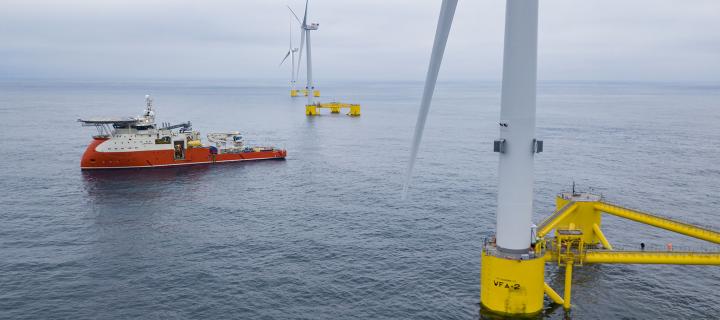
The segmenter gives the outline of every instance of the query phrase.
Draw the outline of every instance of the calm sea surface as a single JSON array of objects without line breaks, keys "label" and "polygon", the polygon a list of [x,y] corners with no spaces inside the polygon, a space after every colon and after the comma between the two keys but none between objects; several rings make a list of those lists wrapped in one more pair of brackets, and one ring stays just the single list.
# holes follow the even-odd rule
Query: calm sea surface
[{"label": "calm sea surface", "polygon": [[[493,235],[496,203],[497,155],[492,152],[499,114],[499,84],[459,81],[439,84],[408,201],[400,201],[401,183],[423,83],[321,83],[325,102],[336,98],[363,104],[361,118],[330,114],[309,118],[304,115],[303,99],[291,99],[283,84],[252,85],[241,81],[191,82],[132,82],[0,81],[0,143],[4,159],[0,165],[0,319],[226,319],[470,319],[479,317],[479,255],[483,238]],[[568,190],[574,180],[579,188],[603,194],[610,201],[720,230],[720,88],[719,84],[541,83],[539,91],[537,136],[545,141],[545,151],[536,157],[536,222],[552,212],[556,193]],[[202,132],[241,130],[250,142],[275,144],[288,149],[288,160],[192,167],[88,173],[79,171],[79,160],[95,129],[80,127],[76,118],[105,115],[137,115],[142,111],[144,94],[154,95],[158,121],[177,122],[189,120]],[[574,273],[573,310],[568,316],[560,309],[547,309],[543,317],[554,319],[716,319],[720,313],[720,268],[703,266],[598,265],[578,267]],[[641,241],[658,250],[670,241],[676,249],[717,250],[715,246],[606,215],[602,228],[616,247],[636,249]],[[545,280],[560,292],[564,274],[550,265]]]}]

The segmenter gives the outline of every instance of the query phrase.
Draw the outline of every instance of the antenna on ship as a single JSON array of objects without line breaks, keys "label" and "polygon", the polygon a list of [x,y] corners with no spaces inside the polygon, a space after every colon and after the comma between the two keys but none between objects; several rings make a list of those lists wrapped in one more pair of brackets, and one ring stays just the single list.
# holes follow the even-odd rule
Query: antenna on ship
[{"label": "antenna on ship", "polygon": [[151,111],[152,109],[152,101],[153,103],[152,97],[148,94],[149,95],[145,95],[146,109],[147,111]]},{"label": "antenna on ship", "polygon": [[152,97],[149,94],[145,96],[146,109],[143,115],[145,118],[147,122],[154,122],[154,112],[152,107],[153,101]]},{"label": "antenna on ship", "polygon": [[575,186],[576,186],[574,179],[572,182],[572,192],[573,196],[576,195],[576,190]]}]

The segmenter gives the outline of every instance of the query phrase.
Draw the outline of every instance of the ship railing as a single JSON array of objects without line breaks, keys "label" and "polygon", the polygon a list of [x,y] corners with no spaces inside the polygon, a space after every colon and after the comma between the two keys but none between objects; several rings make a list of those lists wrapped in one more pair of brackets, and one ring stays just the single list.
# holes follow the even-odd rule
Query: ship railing
[{"label": "ship railing", "polygon": [[79,120],[83,126],[87,127],[91,126],[96,128],[98,134],[93,136],[93,138],[107,138],[113,135],[114,131],[114,130],[111,125],[112,124],[104,123],[89,123],[82,121],[79,118],[78,122]]}]

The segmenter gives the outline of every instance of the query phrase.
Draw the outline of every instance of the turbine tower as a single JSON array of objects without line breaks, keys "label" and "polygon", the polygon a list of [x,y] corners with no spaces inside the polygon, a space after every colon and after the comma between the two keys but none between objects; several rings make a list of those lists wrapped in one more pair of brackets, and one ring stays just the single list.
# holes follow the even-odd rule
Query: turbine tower
[{"label": "turbine tower", "polygon": [[292,9],[288,7],[300,24],[301,28],[301,37],[299,53],[297,74],[299,77],[300,63],[302,59],[303,49],[305,45],[307,48],[307,55],[306,59],[307,63],[307,80],[304,92],[305,96],[308,96],[308,105],[314,104],[314,100],[313,97],[320,97],[320,91],[315,89],[312,78],[312,60],[311,39],[311,35],[310,31],[318,30],[319,24],[317,23],[312,23],[308,24],[307,20],[308,10],[308,4],[309,0],[306,1],[303,20],[301,22]]},{"label": "turbine tower", "polygon": [[290,94],[291,97],[298,97],[298,91],[296,88],[296,74],[295,55],[299,49],[293,47],[292,40],[293,27],[292,24],[292,18],[290,21],[290,26],[289,49],[280,64],[281,67],[289,56],[291,56],[291,63],[292,67],[291,72],[290,83],[291,87]]},{"label": "turbine tower", "polygon": [[[534,139],[535,125],[537,52],[538,0],[507,0],[506,11],[501,108],[499,125],[500,137],[494,144],[494,150],[499,153],[499,181],[496,223],[496,240],[483,247],[481,277],[481,305],[491,311],[506,314],[531,314],[539,312],[543,305],[544,259],[531,252],[531,237],[533,194],[533,154],[542,150],[541,143]],[[431,101],[458,0],[443,0],[414,136],[403,192],[407,190]]]}]

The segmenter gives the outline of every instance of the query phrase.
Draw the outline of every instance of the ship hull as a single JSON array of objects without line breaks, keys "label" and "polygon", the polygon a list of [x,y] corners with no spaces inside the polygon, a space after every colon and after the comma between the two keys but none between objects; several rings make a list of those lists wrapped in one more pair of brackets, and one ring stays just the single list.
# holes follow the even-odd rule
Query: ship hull
[{"label": "ship hull", "polygon": [[287,153],[286,150],[275,149],[246,152],[213,154],[209,147],[198,147],[186,149],[180,159],[176,158],[176,153],[172,150],[135,151],[127,152],[100,152],[96,150],[97,146],[105,141],[102,139],[94,139],[88,147],[83,155],[80,166],[82,170],[116,169],[139,168],[150,168],[176,166],[190,165],[223,163],[247,161],[279,159],[284,159]]}]

